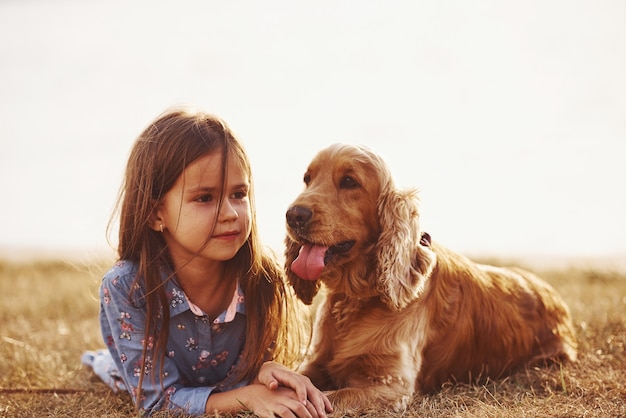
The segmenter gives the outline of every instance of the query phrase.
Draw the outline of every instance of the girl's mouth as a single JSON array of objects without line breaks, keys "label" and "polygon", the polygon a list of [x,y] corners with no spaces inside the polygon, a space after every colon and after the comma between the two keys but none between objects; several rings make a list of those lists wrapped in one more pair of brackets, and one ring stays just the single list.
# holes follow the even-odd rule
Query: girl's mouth
[{"label": "girl's mouth", "polygon": [[239,234],[239,231],[230,231],[222,233],[213,236],[213,238],[227,240],[236,238]]}]

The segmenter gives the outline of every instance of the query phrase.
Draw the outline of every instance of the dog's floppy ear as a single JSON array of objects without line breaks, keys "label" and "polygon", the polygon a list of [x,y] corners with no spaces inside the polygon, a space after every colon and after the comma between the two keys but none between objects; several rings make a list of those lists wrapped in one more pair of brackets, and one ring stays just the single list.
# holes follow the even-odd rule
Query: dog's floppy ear
[{"label": "dog's floppy ear", "polygon": [[378,212],[381,229],[381,233],[376,246],[376,288],[386,303],[394,309],[401,309],[419,296],[423,289],[425,282],[430,275],[434,266],[436,257],[429,247],[420,242],[421,235],[419,227],[419,220],[417,191],[413,190],[404,191],[392,190],[382,194],[378,201]]},{"label": "dog's floppy ear", "polygon": [[305,304],[310,305],[313,299],[318,292],[320,287],[320,283],[319,280],[304,280],[297,276],[291,269],[291,265],[296,258],[298,257],[301,245],[294,241],[288,236],[285,238],[285,270],[288,281],[293,288],[298,298]]}]

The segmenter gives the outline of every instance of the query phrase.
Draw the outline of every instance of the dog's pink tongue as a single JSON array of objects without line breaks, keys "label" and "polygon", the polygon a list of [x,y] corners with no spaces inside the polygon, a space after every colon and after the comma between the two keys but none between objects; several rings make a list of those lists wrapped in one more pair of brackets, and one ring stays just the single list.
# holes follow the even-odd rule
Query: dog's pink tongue
[{"label": "dog's pink tongue", "polygon": [[324,268],[324,258],[328,247],[317,245],[307,244],[303,245],[297,258],[291,263],[291,269],[299,278],[306,280],[317,280],[320,276]]}]

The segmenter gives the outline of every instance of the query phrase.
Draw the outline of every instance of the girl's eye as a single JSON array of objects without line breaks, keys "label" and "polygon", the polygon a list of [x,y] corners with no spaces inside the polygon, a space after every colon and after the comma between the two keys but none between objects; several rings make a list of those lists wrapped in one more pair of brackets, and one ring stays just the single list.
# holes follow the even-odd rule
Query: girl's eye
[{"label": "girl's eye", "polygon": [[197,202],[204,203],[212,201],[213,199],[212,195],[208,194],[204,194],[206,195],[202,195],[195,199]]},{"label": "girl's eye", "polygon": [[247,192],[243,191],[239,191],[232,194],[232,198],[240,200],[246,198],[247,196]]}]

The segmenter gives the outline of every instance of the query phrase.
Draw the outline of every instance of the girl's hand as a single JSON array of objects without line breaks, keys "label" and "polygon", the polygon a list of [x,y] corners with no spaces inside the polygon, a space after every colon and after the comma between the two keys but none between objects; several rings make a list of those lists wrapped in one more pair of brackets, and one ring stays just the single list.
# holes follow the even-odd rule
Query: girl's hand
[{"label": "girl's hand", "polygon": [[320,413],[314,406],[312,402],[303,403],[293,389],[282,386],[272,389],[260,383],[253,383],[246,387],[249,396],[248,401],[243,405],[257,416],[264,418],[273,418],[277,417],[286,418],[323,418],[327,416],[325,412]]},{"label": "girl's hand", "polygon": [[288,388],[295,392],[298,401],[310,409],[311,404],[316,413],[320,417],[325,417],[327,413],[332,412],[332,406],[326,395],[314,386],[308,377],[293,371],[281,364],[271,361],[263,364],[258,374],[257,378],[258,382],[264,385],[271,390],[276,390],[281,386]]}]

